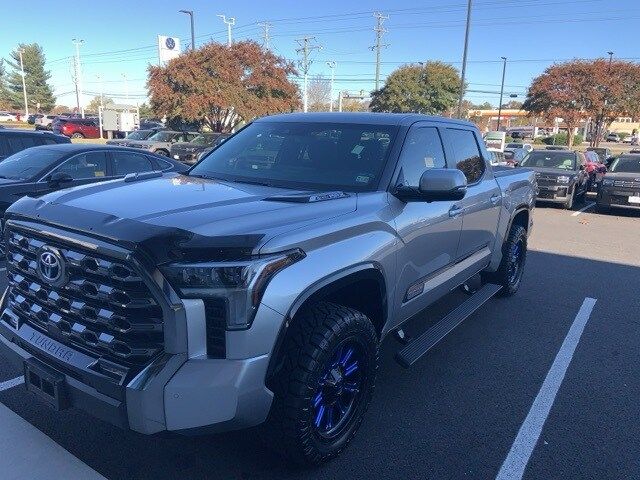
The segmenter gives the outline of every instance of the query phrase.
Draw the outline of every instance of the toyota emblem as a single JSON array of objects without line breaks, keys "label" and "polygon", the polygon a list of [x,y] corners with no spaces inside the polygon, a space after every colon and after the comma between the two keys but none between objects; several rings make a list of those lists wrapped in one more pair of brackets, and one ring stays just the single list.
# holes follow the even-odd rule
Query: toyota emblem
[{"label": "toyota emblem", "polygon": [[38,258],[38,273],[40,278],[44,281],[54,286],[58,286],[63,283],[65,272],[65,265],[62,256],[57,250],[50,247],[43,247],[40,252]]}]

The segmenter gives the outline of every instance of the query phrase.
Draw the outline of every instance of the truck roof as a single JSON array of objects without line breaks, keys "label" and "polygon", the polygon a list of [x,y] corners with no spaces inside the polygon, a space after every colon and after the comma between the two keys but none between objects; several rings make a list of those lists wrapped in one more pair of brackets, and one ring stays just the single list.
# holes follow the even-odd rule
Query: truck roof
[{"label": "truck roof", "polygon": [[255,121],[260,122],[296,122],[341,123],[367,124],[408,126],[419,121],[425,121],[456,124],[475,127],[475,124],[467,121],[438,116],[433,116],[414,113],[383,113],[361,112],[313,112],[311,113],[294,113],[273,115],[264,117]]}]

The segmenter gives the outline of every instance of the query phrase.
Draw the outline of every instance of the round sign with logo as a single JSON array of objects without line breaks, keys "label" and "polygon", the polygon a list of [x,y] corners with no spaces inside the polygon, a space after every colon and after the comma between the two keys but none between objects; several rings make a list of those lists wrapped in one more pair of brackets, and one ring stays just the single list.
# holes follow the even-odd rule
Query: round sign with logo
[{"label": "round sign with logo", "polygon": [[165,44],[168,49],[173,50],[175,47],[176,46],[175,41],[173,38],[169,37],[167,37],[165,41]]}]

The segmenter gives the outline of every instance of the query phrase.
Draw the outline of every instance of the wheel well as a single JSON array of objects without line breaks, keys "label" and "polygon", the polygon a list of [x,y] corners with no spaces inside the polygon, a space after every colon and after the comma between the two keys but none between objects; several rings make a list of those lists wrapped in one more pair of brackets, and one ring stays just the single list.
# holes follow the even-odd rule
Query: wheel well
[{"label": "wheel well", "polygon": [[363,313],[371,320],[379,338],[381,338],[382,330],[386,321],[387,311],[386,287],[382,273],[373,267],[365,270],[359,271],[333,281],[314,292],[297,308],[290,314],[291,318],[285,330],[281,332],[274,348],[266,376],[268,385],[274,373],[279,370],[282,347],[285,342],[292,325],[299,313],[320,301],[328,301],[355,309]]},{"label": "wheel well", "polygon": [[528,231],[529,225],[529,211],[525,209],[518,212],[515,216],[512,222],[512,225],[517,225],[521,226],[526,230]]}]

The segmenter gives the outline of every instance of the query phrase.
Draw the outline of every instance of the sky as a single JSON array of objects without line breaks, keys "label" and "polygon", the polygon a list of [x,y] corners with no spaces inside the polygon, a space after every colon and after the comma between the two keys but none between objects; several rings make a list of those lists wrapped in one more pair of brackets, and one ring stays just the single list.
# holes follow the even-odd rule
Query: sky
[{"label": "sky", "polygon": [[[320,2],[284,0],[223,2],[212,0],[111,0],[107,2],[86,2],[75,8],[48,0],[31,0],[27,2],[11,2],[11,9],[3,8],[3,20],[0,32],[0,58],[7,58],[17,44],[37,42],[43,47],[59,104],[73,106],[75,101],[71,62],[76,49],[71,39],[83,39],[80,49],[85,104],[102,90],[117,102],[124,102],[127,91],[131,102],[146,101],[146,66],[158,63],[157,34],[180,37],[183,50],[190,42],[189,17],[177,10],[193,10],[195,19],[196,46],[211,41],[226,42],[226,26],[217,15],[224,14],[237,20],[232,32],[233,40],[252,39],[263,43],[263,30],[257,22],[270,22],[270,46],[275,53],[298,62],[296,38],[315,36],[313,44],[323,48],[312,50],[310,74],[330,76],[329,61],[336,61],[334,91],[368,92],[374,89],[375,53],[370,47],[375,43],[375,12],[385,14],[381,70],[381,81],[398,66],[437,59],[461,68],[467,0],[378,0],[372,1],[324,0]],[[473,0],[466,77],[469,87],[466,98],[474,103],[498,103],[502,68],[501,56],[507,57],[505,95],[517,95],[517,100],[523,100],[531,80],[554,62],[575,58],[606,57],[609,50],[617,57],[640,62],[640,38],[637,33],[640,17],[640,3],[635,0]]]}]

